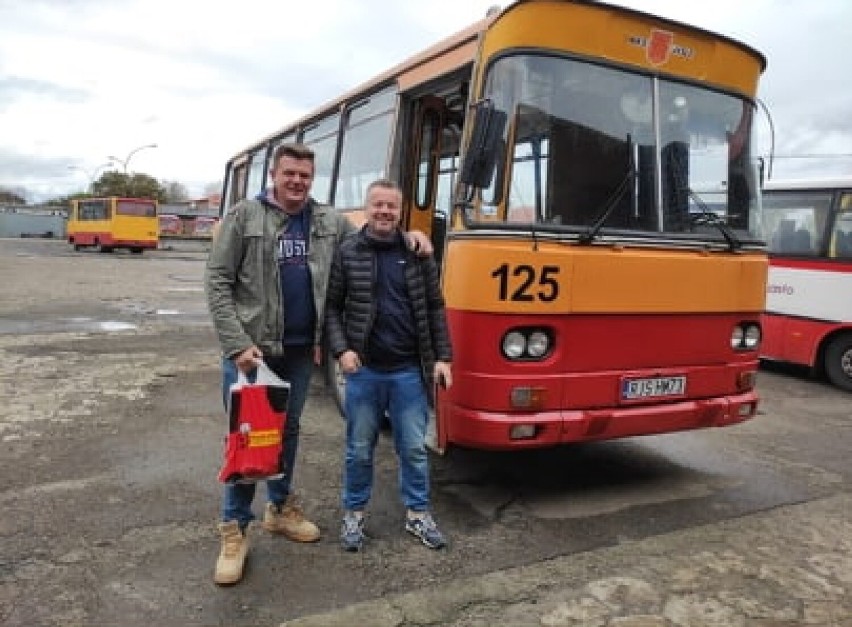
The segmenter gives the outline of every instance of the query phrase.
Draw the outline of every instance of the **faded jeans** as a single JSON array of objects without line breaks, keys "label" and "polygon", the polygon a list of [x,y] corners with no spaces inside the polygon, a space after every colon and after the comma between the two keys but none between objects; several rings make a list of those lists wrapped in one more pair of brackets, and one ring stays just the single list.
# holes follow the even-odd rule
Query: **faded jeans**
[{"label": "faded jeans", "polygon": [[[290,395],[281,457],[282,477],[265,481],[268,500],[277,505],[283,504],[290,492],[298,445],[300,418],[307,396],[314,366],[313,359],[313,347],[287,347],[285,357],[264,357],[266,364],[281,378],[290,383]],[[222,522],[237,520],[242,530],[254,519],[252,504],[256,489],[256,483],[225,484],[221,514]],[[222,392],[226,410],[230,388],[238,379],[237,369],[233,361],[227,358],[222,361]],[[255,373],[249,373],[249,381],[254,381]]]},{"label": "faded jeans", "polygon": [[429,466],[425,438],[428,416],[428,406],[423,379],[419,367],[409,367],[389,372],[373,370],[367,367],[363,367],[346,376],[345,413],[347,422],[345,462],[342,499],[345,510],[363,511],[369,501],[372,492],[374,451],[384,414],[388,411],[399,468],[399,489],[404,506],[413,511],[426,511],[429,504]]}]

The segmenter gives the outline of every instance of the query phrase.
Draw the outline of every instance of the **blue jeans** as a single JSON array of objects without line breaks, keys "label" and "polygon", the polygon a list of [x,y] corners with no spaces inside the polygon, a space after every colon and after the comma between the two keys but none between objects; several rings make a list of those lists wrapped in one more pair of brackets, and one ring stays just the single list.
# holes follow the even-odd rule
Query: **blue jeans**
[{"label": "blue jeans", "polygon": [[345,510],[364,510],[372,494],[374,450],[385,411],[389,414],[395,448],[399,464],[399,488],[403,504],[412,511],[426,511],[429,504],[429,467],[425,439],[428,416],[428,407],[424,384],[418,367],[410,367],[390,372],[384,372],[362,367],[357,371],[346,376],[345,412],[347,422],[346,433],[346,448],[342,499]]},{"label": "blue jeans", "polygon": [[[268,500],[277,505],[283,504],[290,492],[298,445],[300,418],[308,393],[313,366],[313,347],[287,347],[284,357],[265,357],[266,364],[280,377],[290,383],[290,395],[281,458],[281,466],[284,472],[282,477],[265,481]],[[221,514],[222,522],[237,520],[243,530],[254,519],[252,504],[256,489],[256,483],[225,484]],[[226,409],[230,388],[237,380],[237,368],[231,359],[222,359],[222,391]],[[250,381],[254,381],[254,372],[248,376]]]}]

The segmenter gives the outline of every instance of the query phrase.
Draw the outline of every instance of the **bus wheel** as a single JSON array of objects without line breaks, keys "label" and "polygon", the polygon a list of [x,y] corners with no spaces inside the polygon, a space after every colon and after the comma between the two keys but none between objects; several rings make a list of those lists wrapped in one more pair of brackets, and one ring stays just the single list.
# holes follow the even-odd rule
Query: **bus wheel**
[{"label": "bus wheel", "polygon": [[98,248],[99,252],[104,253],[111,253],[113,252],[113,248],[109,246],[106,246],[102,244],[99,244]]},{"label": "bus wheel", "polygon": [[132,254],[142,254],[143,252],[143,248],[139,247],[133,247],[130,249]]},{"label": "bus wheel", "polygon": [[84,247],[80,244],[74,243],[73,245],[73,249],[76,251],[81,251],[83,248]]},{"label": "bus wheel", "polygon": [[334,358],[330,351],[326,351],[325,358],[325,373],[326,383],[331,389],[332,395],[342,417],[344,414],[345,386],[345,378],[339,367],[338,360]]},{"label": "bus wheel", "polygon": [[836,386],[847,391],[852,391],[852,334],[848,333],[838,336],[832,339],[827,347],[825,354],[825,369],[828,379]]}]

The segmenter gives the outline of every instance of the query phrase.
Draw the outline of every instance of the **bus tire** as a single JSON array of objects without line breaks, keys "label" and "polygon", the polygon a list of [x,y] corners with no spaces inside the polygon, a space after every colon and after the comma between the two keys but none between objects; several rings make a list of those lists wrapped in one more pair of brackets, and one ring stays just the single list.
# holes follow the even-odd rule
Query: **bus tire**
[{"label": "bus tire", "polygon": [[332,396],[338,408],[340,415],[344,417],[345,385],[345,378],[340,370],[338,361],[330,352],[326,350],[324,364],[326,383],[331,389]]},{"label": "bus tire", "polygon": [[824,361],[825,371],[830,382],[841,389],[852,392],[852,333],[846,333],[837,336],[832,339],[826,348]]},{"label": "bus tire", "polygon": [[142,254],[143,252],[143,248],[139,247],[133,247],[129,250],[134,254]]},{"label": "bus tire", "polygon": [[99,244],[98,248],[99,252],[104,253],[111,253],[113,252],[113,248],[109,246],[106,246],[102,244]]}]

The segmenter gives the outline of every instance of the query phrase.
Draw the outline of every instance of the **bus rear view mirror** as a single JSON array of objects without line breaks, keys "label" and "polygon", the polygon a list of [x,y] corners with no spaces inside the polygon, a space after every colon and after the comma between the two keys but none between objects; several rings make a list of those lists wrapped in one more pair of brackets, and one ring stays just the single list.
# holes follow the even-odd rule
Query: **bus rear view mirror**
[{"label": "bus rear view mirror", "polygon": [[491,183],[495,169],[507,120],[507,114],[503,111],[494,109],[493,105],[489,100],[485,100],[476,105],[470,142],[461,166],[460,179],[463,184],[479,188],[487,188]]}]

